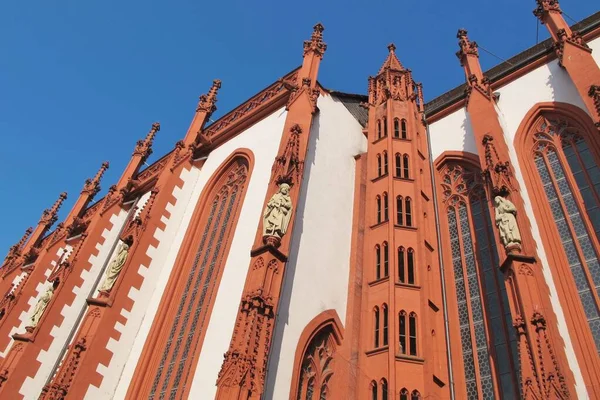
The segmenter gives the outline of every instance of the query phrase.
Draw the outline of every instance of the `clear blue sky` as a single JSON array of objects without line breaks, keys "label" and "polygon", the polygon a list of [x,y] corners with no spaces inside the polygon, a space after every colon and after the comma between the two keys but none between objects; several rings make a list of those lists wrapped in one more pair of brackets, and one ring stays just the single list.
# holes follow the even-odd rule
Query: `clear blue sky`
[{"label": "clear blue sky", "polygon": [[[413,71],[415,79],[423,82],[427,101],[465,81],[455,54],[457,47],[456,32],[459,27],[468,28],[471,39],[498,56],[507,58],[535,44],[537,23],[532,13],[535,0],[391,1],[322,0],[318,1],[153,1],[36,0],[30,1],[3,1],[0,5],[0,177],[1,197],[0,258],[28,227],[36,224],[43,209],[50,206],[63,190],[70,194],[61,212],[63,218],[77,196],[86,178],[92,176],[105,159],[111,163],[101,194],[118,179],[138,139],[144,136],[154,121],[161,121],[162,129],[156,140],[153,160],[165,153],[185,134],[200,94],[206,92],[215,77],[223,81],[216,118],[302,63],[302,41],[309,38],[313,25],[320,20],[326,27],[324,34],[328,49],[320,69],[320,82],[327,88],[365,94],[368,75],[376,73],[387,52],[386,45],[394,41],[400,61]],[[590,0],[561,0],[562,9],[577,22],[598,10],[597,2]],[[500,61],[480,51],[484,69]],[[547,37],[545,28],[540,26],[540,40]]]}]

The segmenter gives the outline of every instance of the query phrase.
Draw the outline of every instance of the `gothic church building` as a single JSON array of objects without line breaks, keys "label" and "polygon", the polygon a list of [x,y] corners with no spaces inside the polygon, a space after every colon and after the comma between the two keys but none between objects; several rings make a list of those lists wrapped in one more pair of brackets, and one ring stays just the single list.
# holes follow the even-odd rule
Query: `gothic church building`
[{"label": "gothic church building", "polygon": [[534,12],[552,37],[484,73],[480,67],[477,45],[465,30],[458,30],[458,68],[464,68],[466,83],[425,104],[421,88],[390,46],[381,68],[368,78],[367,96],[328,91],[318,80],[319,66],[326,53],[322,24],[315,25],[311,38],[304,42],[302,65],[214,122],[207,122],[216,108],[219,80],[200,99],[188,130],[169,153],[143,169],[161,125],[154,123],[146,137],[135,144],[131,161],[103,198],[96,198],[107,162],[87,181],[65,219],[58,221],[57,213],[67,195],[63,194],[8,252],[0,270],[0,399],[34,399],[403,400],[434,399],[600,399],[600,12],[570,27],[565,21],[557,0],[537,0]]}]

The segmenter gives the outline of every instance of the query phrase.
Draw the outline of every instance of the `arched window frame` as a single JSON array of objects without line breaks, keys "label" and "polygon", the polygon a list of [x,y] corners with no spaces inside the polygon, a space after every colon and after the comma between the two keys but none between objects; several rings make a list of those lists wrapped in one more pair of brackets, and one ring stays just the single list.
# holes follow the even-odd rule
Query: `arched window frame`
[{"label": "arched window frame", "polygon": [[389,217],[389,207],[388,196],[387,192],[384,192],[383,195],[383,221],[388,221]]},{"label": "arched window frame", "polygon": [[388,155],[387,151],[384,151],[383,154],[383,175],[388,175]]},{"label": "arched window frame", "polygon": [[[211,263],[207,270],[197,282],[207,287],[206,296],[199,296],[195,298],[180,296],[175,303],[161,301],[158,314],[140,357],[140,362],[134,373],[131,384],[136,397],[146,397],[154,394],[150,392],[142,393],[142,390],[153,390],[157,393],[162,392],[169,392],[184,396],[190,388],[184,384],[194,372],[203,343],[202,331],[205,327],[202,321],[203,315],[210,315],[214,301],[214,288],[218,288],[224,268],[223,260],[229,252],[233,234],[238,222],[254,163],[254,156],[249,149],[236,149],[216,170],[206,184],[203,194],[196,205],[189,229],[179,251],[180,256],[176,260],[173,270],[202,268],[208,265],[204,260]],[[174,272],[168,286],[163,299],[168,298],[172,291],[187,287],[188,274],[182,275]],[[174,329],[178,336],[184,330],[187,338],[178,349],[169,346],[166,335]],[[219,247],[210,244],[210,235],[207,242],[202,242],[203,232],[207,232],[209,228],[223,238]],[[149,369],[149,364],[158,365],[163,361],[172,365],[174,381],[163,370]],[[182,319],[176,319],[177,311],[180,307],[183,313],[190,309],[202,309],[201,313],[195,314],[184,323]],[[156,384],[152,389],[141,387],[143,379],[147,379],[148,373]],[[190,276],[195,278],[198,272],[193,272]],[[174,305],[177,310],[170,310]]]},{"label": "arched window frame", "polygon": [[[588,164],[596,168],[600,165],[600,142],[597,136],[597,130],[588,114],[577,106],[554,102],[537,104],[528,112],[517,131],[514,142],[532,203],[535,217],[539,222],[539,230],[553,276],[557,283],[558,296],[564,309],[568,328],[576,343],[575,350],[577,358],[582,362],[590,348],[595,348],[600,354],[600,266],[597,261],[600,254],[599,234],[598,189],[591,185],[588,168],[582,167],[577,179],[573,173],[573,167],[582,165],[581,151],[589,152]],[[571,150],[571,163],[564,148],[570,144]],[[554,197],[555,208],[550,205],[550,197]],[[587,185],[590,191],[580,189],[582,184]],[[543,175],[547,175],[548,185],[544,185]],[[578,148],[580,144],[585,145],[585,149]],[[594,202],[597,207],[590,207]]]},{"label": "arched window frame", "polygon": [[[465,387],[458,390],[466,390],[465,396],[494,396],[497,390],[501,391],[500,395],[509,398],[517,397],[520,383],[517,373],[519,369],[516,337],[502,273],[498,268],[498,253],[494,236],[494,228],[487,198],[481,176],[481,169],[476,155],[460,152],[445,152],[435,162],[441,194],[439,198],[440,209],[445,210],[446,218],[442,218],[442,227],[444,259],[449,260],[450,272],[446,277],[446,285],[457,288],[450,294],[458,304],[458,318],[449,318],[454,334],[460,339],[453,343],[454,352],[463,356],[457,357],[456,366],[465,372]],[[508,354],[499,365],[498,358],[490,358],[490,346],[496,347],[495,353]],[[492,318],[487,318],[490,301],[496,302],[493,307],[496,324],[492,329]]]},{"label": "arched window frame", "polygon": [[399,317],[399,353],[405,355],[403,354],[407,354],[407,343],[408,345],[407,336],[407,324],[408,324],[406,311],[402,310],[398,313]]},{"label": "arched window frame", "polygon": [[379,307],[375,306],[373,310],[373,321],[374,337],[373,341],[374,345],[374,348],[379,348],[380,346],[380,311]]},{"label": "arched window frame", "polygon": [[389,336],[388,338],[389,324],[389,315],[388,308],[387,304],[384,303],[381,309],[383,314],[382,329],[382,340],[383,346],[388,346],[388,342]]},{"label": "arched window frame", "polygon": [[388,400],[388,384],[386,379],[384,378],[382,378],[380,382],[382,395],[382,400]]},{"label": "arched window frame", "polygon": [[416,281],[415,272],[415,252],[413,248],[408,248],[406,256],[407,257],[406,264],[406,282],[409,284],[414,285]]},{"label": "arched window frame", "polygon": [[407,124],[406,119],[402,119],[401,122],[401,137],[402,139],[406,139],[408,138],[407,133]]},{"label": "arched window frame", "polygon": [[377,195],[376,198],[376,220],[378,224],[382,222],[382,201],[381,196]]},{"label": "arched window frame", "polygon": [[402,166],[401,155],[400,153],[396,153],[395,156],[395,177],[397,178],[401,178],[402,176]]},{"label": "arched window frame", "polygon": [[313,400],[319,399],[324,389],[326,394],[326,399],[334,399],[338,393],[334,392],[338,386],[330,384],[332,379],[335,379],[336,368],[337,352],[342,344],[343,336],[342,324],[336,311],[331,309],[322,312],[310,321],[304,329],[300,336],[295,354],[293,371],[290,389],[290,398],[297,399],[299,394],[304,395],[302,389],[306,387],[302,374],[302,367],[307,360],[307,352],[311,347],[314,340],[324,333],[328,333],[327,342],[329,360],[314,363],[314,389],[312,397]]},{"label": "arched window frame", "polygon": [[411,312],[408,319],[409,321],[408,333],[409,339],[409,355],[413,356],[417,356],[419,352],[418,353],[418,348],[417,333],[418,335],[417,316],[415,312]]},{"label": "arched window frame", "polygon": [[397,196],[396,201],[396,224],[403,227],[404,223],[403,202],[403,197],[401,196]]},{"label": "arched window frame", "polygon": [[408,154],[404,154],[403,157],[403,176],[401,176],[405,179],[409,179],[410,178],[409,167],[409,156]]},{"label": "arched window frame", "polygon": [[385,116],[381,119],[383,119],[383,137],[387,137],[388,133],[388,127],[387,118]]},{"label": "arched window frame", "polygon": [[381,120],[377,120],[377,139],[381,139],[382,137],[382,129]]},{"label": "arched window frame", "polygon": [[400,400],[408,400],[409,392],[406,388],[402,388],[400,391]]},{"label": "arched window frame", "polygon": [[380,177],[382,176],[382,170],[383,172],[382,165],[382,158],[380,154],[377,154],[376,159],[377,157],[377,176]]},{"label": "arched window frame", "polygon": [[420,394],[417,390],[413,390],[413,392],[411,394],[411,400],[419,400],[421,399],[421,395]]},{"label": "arched window frame", "polygon": [[397,260],[398,258],[398,279],[400,283],[405,283],[406,281],[406,251],[404,247],[400,246],[398,249]]},{"label": "arched window frame", "polygon": [[371,400],[378,400],[378,386],[376,381],[372,381],[370,384]]},{"label": "arched window frame", "polygon": [[405,222],[407,227],[412,227],[413,225],[412,210],[412,202],[410,197],[406,197],[405,202]]},{"label": "arched window frame", "polygon": [[389,255],[388,244],[387,242],[383,242],[382,246],[383,256],[383,277],[386,278],[389,276]]},{"label": "arched window frame", "polygon": [[376,280],[380,279],[381,277],[381,258],[382,260],[381,253],[381,246],[377,245],[375,247],[375,269],[376,275],[375,273]]},{"label": "arched window frame", "polygon": [[400,138],[400,123],[398,118],[394,118],[394,138]]}]

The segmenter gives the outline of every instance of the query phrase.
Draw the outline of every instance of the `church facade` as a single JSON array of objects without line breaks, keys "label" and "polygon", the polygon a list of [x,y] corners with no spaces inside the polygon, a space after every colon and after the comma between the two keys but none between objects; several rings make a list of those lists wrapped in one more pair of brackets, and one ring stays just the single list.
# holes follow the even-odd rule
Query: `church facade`
[{"label": "church facade", "polygon": [[537,0],[536,15],[552,37],[484,73],[480,67],[477,45],[462,28],[458,33],[458,66],[464,69],[466,83],[425,104],[421,87],[390,46],[382,66],[368,81],[367,96],[327,90],[317,79],[326,48],[320,23],[303,46],[303,64],[213,123],[207,123],[216,106],[220,80],[201,96],[188,131],[171,151],[143,170],[161,125],[154,123],[145,138],[138,141],[128,165],[103,198],[96,199],[107,162],[86,183],[66,218],[59,222],[57,214],[66,196],[65,192],[9,251],[0,271],[0,399],[277,399],[310,400],[341,399],[390,400],[445,399],[600,399],[600,12],[569,27],[556,0]]}]

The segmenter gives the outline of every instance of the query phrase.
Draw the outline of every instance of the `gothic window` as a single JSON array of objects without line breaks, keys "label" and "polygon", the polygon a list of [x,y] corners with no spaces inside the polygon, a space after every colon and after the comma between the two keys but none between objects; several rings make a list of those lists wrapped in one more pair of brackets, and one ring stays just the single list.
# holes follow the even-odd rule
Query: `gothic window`
[{"label": "gothic window", "polygon": [[405,283],[405,255],[405,251],[404,247],[399,247],[398,250],[398,270],[399,282],[404,283]]},{"label": "gothic window", "polygon": [[376,266],[376,279],[380,279],[381,277],[381,247],[378,245],[377,244],[375,248]]},{"label": "gothic window", "polygon": [[414,312],[409,315],[409,353],[412,357],[417,355],[417,338],[416,333],[417,329],[416,324],[416,315]]},{"label": "gothic window", "polygon": [[382,307],[383,315],[383,346],[387,346],[388,344],[388,310],[387,305],[384,304]]},{"label": "gothic window", "polygon": [[408,179],[409,177],[409,157],[406,153],[403,157],[403,178]]},{"label": "gothic window", "polygon": [[374,400],[378,400],[378,390],[377,383],[374,381],[372,381],[370,386],[371,394],[371,399]]},{"label": "gothic window", "polygon": [[383,136],[386,137],[387,137],[388,131],[387,117],[383,117],[383,126],[384,130],[383,131]]},{"label": "gothic window", "polygon": [[377,123],[377,139],[381,139],[382,137],[382,131],[381,120],[378,120]]},{"label": "gothic window", "polygon": [[420,393],[416,390],[414,390],[411,395],[411,400],[420,400],[421,398]]},{"label": "gothic window", "polygon": [[388,386],[387,381],[384,377],[381,381],[382,395],[382,400],[388,400]]},{"label": "gothic window", "polygon": [[[191,381],[189,377],[194,361],[200,350],[200,334],[205,328],[206,316],[217,288],[226,254],[224,253],[235,227],[246,187],[249,165],[246,157],[236,157],[216,175],[216,179],[207,187],[206,204],[195,222],[189,225],[191,230],[198,230],[202,235],[189,232],[185,236],[197,241],[189,245],[193,250],[174,267],[186,272],[182,274],[173,274],[178,277],[172,287],[182,292],[163,314],[171,316],[157,334],[164,338],[164,342],[159,340],[153,343],[165,343],[160,348],[153,348],[150,352],[156,367],[152,371],[154,377],[148,398],[174,398],[182,395]],[[172,293],[165,293],[163,299],[171,299]]]},{"label": "gothic window", "polygon": [[531,142],[533,153],[533,164],[551,213],[556,235],[568,262],[568,270],[573,279],[574,284],[598,352],[600,352],[600,268],[598,240],[600,236],[600,169],[598,163],[597,145],[586,130],[573,121],[559,115],[545,114],[537,118],[528,138]]},{"label": "gothic window", "polygon": [[389,275],[389,257],[388,246],[387,242],[383,242],[383,263],[384,269],[383,267],[384,273],[383,277],[388,277]]},{"label": "gothic window", "polygon": [[406,388],[402,388],[400,392],[400,400],[408,400],[409,392]]},{"label": "gothic window", "polygon": [[413,284],[415,283],[414,262],[414,250],[411,248],[409,248],[407,254],[407,276],[408,284]]},{"label": "gothic window", "polygon": [[383,221],[388,221],[389,216],[388,213],[388,197],[387,193],[384,193],[383,196],[384,218]]},{"label": "gothic window", "polygon": [[382,159],[380,154],[377,154],[377,175],[378,177],[382,176]]},{"label": "gothic window", "polygon": [[400,136],[400,129],[399,122],[398,118],[395,118],[394,121],[394,136],[395,138],[399,138]]},{"label": "gothic window", "polygon": [[395,158],[395,177],[400,178],[402,177],[402,173],[401,156],[399,153],[396,153]]},{"label": "gothic window", "polygon": [[411,198],[407,197],[405,201],[405,210],[406,226],[411,227],[412,225],[412,209]]},{"label": "gothic window", "polygon": [[374,307],[374,346],[375,348],[379,348],[380,340],[379,342],[380,330],[379,332],[380,326],[380,311],[378,307]]},{"label": "gothic window", "polygon": [[407,120],[403,119],[401,121],[401,138],[403,139],[407,139],[407,126],[406,121]]},{"label": "gothic window", "polygon": [[381,197],[379,196],[376,197],[377,215],[377,223],[381,223],[382,221],[382,204]]},{"label": "gothic window", "polygon": [[331,395],[330,383],[333,375],[335,360],[336,344],[331,327],[327,327],[319,331],[310,342],[304,354],[298,381],[297,400],[325,400],[334,399]]},{"label": "gothic window", "polygon": [[407,327],[407,323],[406,318],[407,316],[405,311],[400,311],[399,316],[399,343],[400,353],[402,354],[406,354],[407,350],[407,339],[406,341],[407,335],[406,329]]},{"label": "gothic window", "polygon": [[388,174],[388,156],[387,152],[384,151],[383,154],[383,174],[386,175]]},{"label": "gothic window", "polygon": [[[440,168],[442,194],[448,226],[449,238],[448,248],[453,272],[453,282],[449,285],[454,288],[457,304],[456,332],[460,338],[462,357],[457,363],[462,364],[460,369],[464,370],[467,399],[479,399],[480,394],[485,398],[494,398],[494,386],[498,388],[501,398],[516,398],[518,391],[518,360],[515,331],[512,326],[512,321],[503,277],[498,267],[499,263],[487,198],[481,180],[481,170],[470,162],[448,161]],[[495,363],[494,376],[492,372],[491,363]]]},{"label": "gothic window", "polygon": [[403,226],[403,199],[401,196],[397,196],[396,200],[397,216],[397,225]]}]

